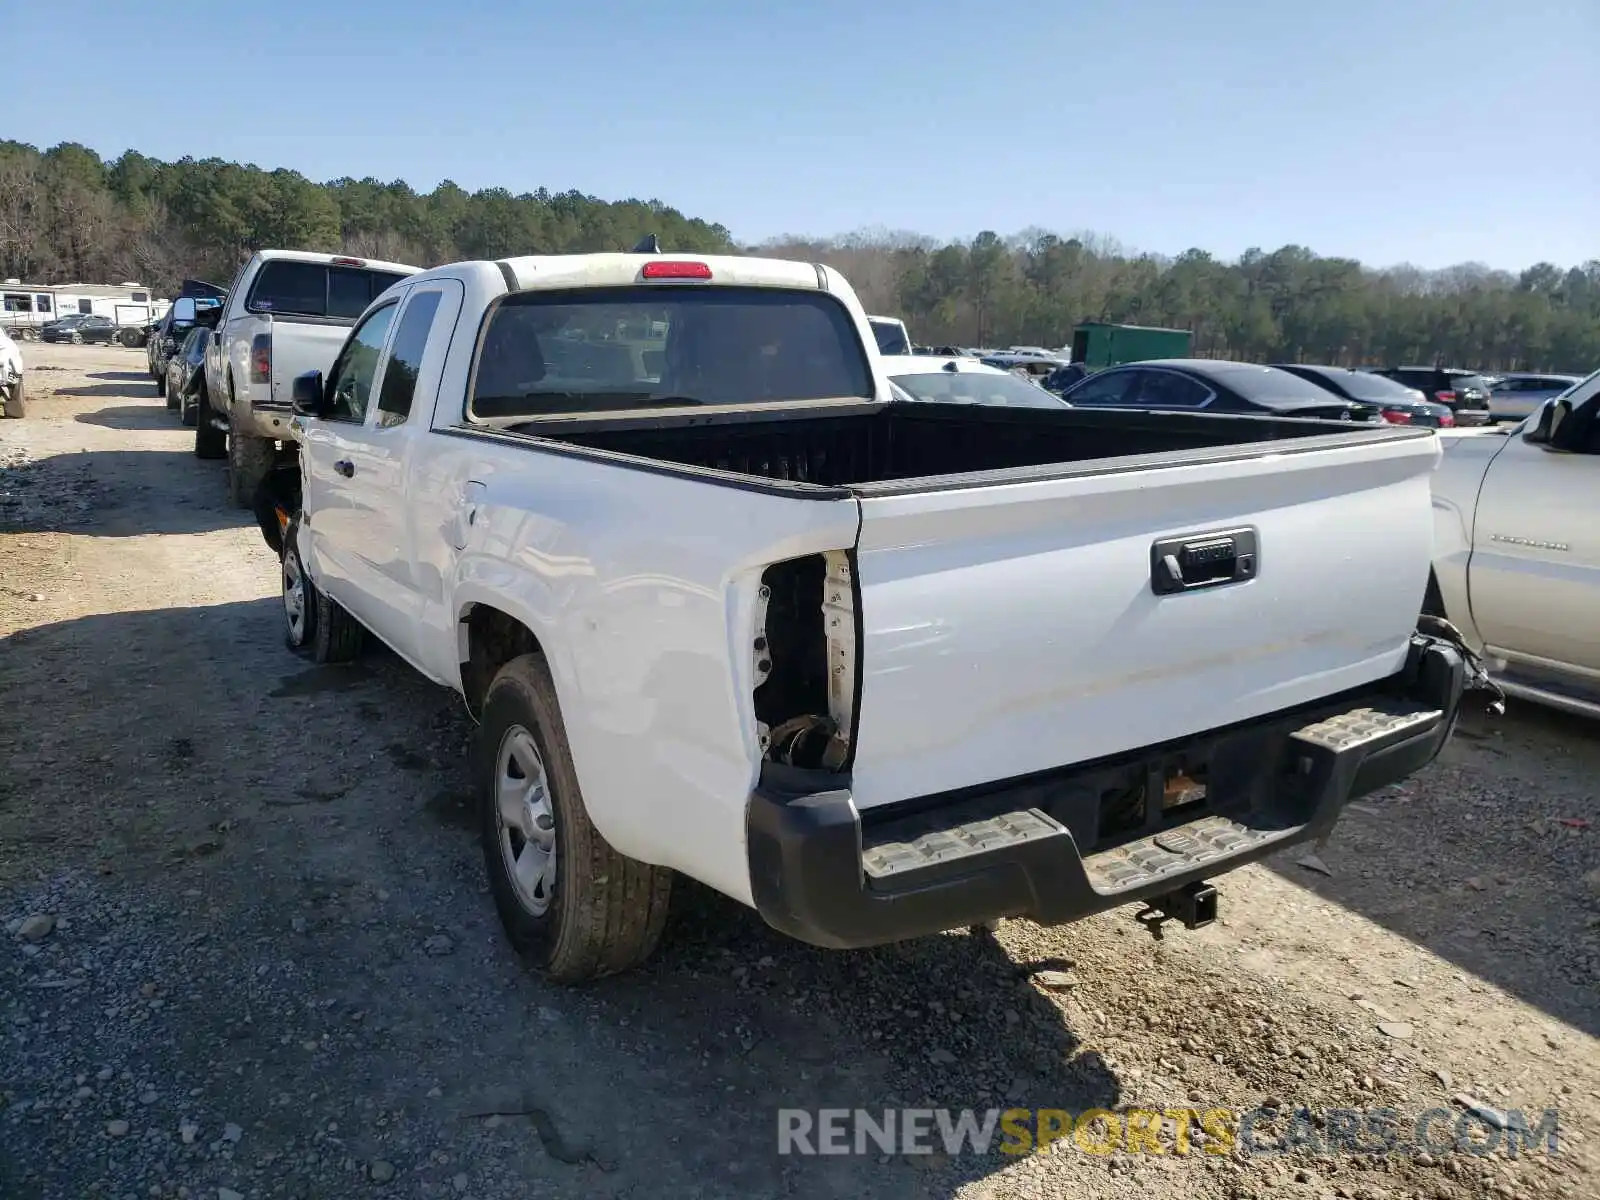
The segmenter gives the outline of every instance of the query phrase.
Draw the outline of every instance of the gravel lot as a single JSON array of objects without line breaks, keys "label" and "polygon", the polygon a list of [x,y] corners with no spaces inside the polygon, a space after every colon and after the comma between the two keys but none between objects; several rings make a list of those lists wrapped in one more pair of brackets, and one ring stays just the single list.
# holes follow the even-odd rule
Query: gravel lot
[{"label": "gravel lot", "polygon": [[[551,988],[520,967],[498,934],[469,817],[463,751],[472,730],[457,702],[381,651],[348,669],[313,668],[281,646],[276,567],[247,514],[227,508],[219,465],[192,458],[192,437],[156,399],[139,350],[27,345],[32,416],[0,425],[0,1147],[0,1197],[418,1197],[1355,1197],[1600,1197],[1600,730],[1521,706],[1500,720],[1474,719],[1426,775],[1361,803],[1307,869],[1304,849],[1221,880],[1222,920],[1206,930],[1152,939],[1125,910],[1060,930],[1007,921],[994,936],[960,932],[874,952],[828,953],[781,940],[748,911],[700,888],[680,887],[663,949],[644,971],[580,991]],[[1255,1107],[1390,1107],[1408,1115],[1470,1101],[1499,1110],[1560,1108],[1560,1153],[1363,1155],[1345,1153],[1092,1155],[1062,1143],[1052,1155],[779,1157],[778,1107]]]}]

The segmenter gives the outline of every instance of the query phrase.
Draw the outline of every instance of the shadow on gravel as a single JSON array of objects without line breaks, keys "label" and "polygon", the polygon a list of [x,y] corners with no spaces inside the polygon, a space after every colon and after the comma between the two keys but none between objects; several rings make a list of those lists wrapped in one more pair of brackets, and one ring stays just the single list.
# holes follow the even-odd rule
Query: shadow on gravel
[{"label": "shadow on gravel", "polygon": [[[77,414],[73,420],[112,429],[131,429],[182,428],[175,412],[166,408],[164,398],[155,396],[152,387],[150,401],[105,408],[92,413]],[[119,387],[103,394],[129,399],[126,387]],[[58,395],[87,394],[63,389]]]},{"label": "shadow on gravel", "polygon": [[[122,382],[92,384],[56,389],[54,394],[59,397],[102,397],[128,399],[130,388],[136,386],[132,379]],[[151,385],[151,393],[154,394],[152,380]]]},{"label": "shadow on gravel", "polygon": [[[216,463],[203,461],[184,450],[115,450],[58,454],[0,470],[0,532],[63,532],[102,537],[200,533],[255,524],[252,513],[230,507],[221,470]],[[135,415],[126,428],[144,428],[142,410],[130,409]],[[164,409],[151,408],[150,425],[167,416]]]},{"label": "shadow on gravel", "polygon": [[[1469,713],[1437,763],[1420,776],[1362,799],[1343,814],[1328,846],[1317,854],[1334,873],[1328,877],[1297,864],[1312,847],[1300,845],[1266,864],[1289,881],[1399,934],[1590,1036],[1600,1036],[1600,931],[1600,791],[1600,726],[1577,717],[1511,700],[1506,716],[1496,719]],[[1521,774],[1532,763],[1539,767],[1533,779]]]},{"label": "shadow on gravel", "polygon": [[101,371],[88,373],[88,377],[95,379],[143,383],[153,383],[146,371]]},{"label": "shadow on gravel", "polygon": [[[246,1128],[252,1154],[283,1153],[272,1179],[335,1195],[301,1161],[332,1120],[341,1126],[340,1155],[386,1159],[421,1175],[435,1147],[471,1168],[480,1195],[551,1194],[617,1197],[655,1194],[856,1200],[944,1195],[1014,1164],[996,1128],[989,1154],[779,1156],[779,1109],[861,1108],[880,1121],[885,1108],[1115,1108],[1120,1079],[1028,975],[1045,965],[1014,962],[988,934],[963,931],[869,951],[828,952],[781,938],[743,905],[681,880],[663,946],[643,969],[578,990],[550,986],[511,953],[487,896],[465,752],[473,730],[458,700],[383,652],[342,668],[316,667],[283,648],[277,599],[105,614],[42,626],[0,641],[0,683],[17,735],[0,794],[0,880],[79,878],[117,907],[115,952],[45,1039],[15,1060],[19,1088],[61,1075],[50,1057],[130,1063],[138,1079],[186,1080],[145,1116],[173,1129],[193,1105],[208,1103],[207,1137],[222,1119]],[[89,897],[51,902],[72,926],[46,944],[42,967],[106,927]],[[63,1158],[61,1194],[82,1194],[118,1146]],[[166,1007],[142,1025],[100,1016],[152,981]],[[186,1098],[196,1080],[210,1088],[205,1102]]]}]

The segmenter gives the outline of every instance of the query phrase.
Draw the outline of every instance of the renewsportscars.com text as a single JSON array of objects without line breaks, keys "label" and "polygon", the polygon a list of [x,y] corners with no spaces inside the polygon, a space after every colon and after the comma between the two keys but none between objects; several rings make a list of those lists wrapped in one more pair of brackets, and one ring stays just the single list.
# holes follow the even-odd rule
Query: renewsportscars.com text
[{"label": "renewsportscars.com text", "polygon": [[1294,1152],[1371,1155],[1464,1153],[1483,1157],[1502,1149],[1513,1158],[1524,1151],[1558,1153],[1558,1110],[1545,1109],[1532,1122],[1519,1109],[1503,1113],[1503,1126],[1474,1111],[1437,1107],[1409,1115],[1390,1108],[1356,1109],[1201,1109],[1180,1107],[1167,1109],[1087,1110],[1076,1114],[1062,1109],[778,1109],[778,1153],[785,1155],[945,1154],[952,1155],[1025,1154],[1073,1149],[1087,1154],[1186,1154],[1267,1156]]}]

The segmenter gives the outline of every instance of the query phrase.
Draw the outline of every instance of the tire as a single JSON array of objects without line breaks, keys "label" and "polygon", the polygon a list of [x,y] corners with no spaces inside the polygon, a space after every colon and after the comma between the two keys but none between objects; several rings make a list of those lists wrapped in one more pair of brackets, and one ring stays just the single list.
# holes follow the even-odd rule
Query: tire
[{"label": "tire", "polygon": [[230,381],[230,431],[227,440],[228,476],[230,499],[236,508],[252,508],[257,488],[276,463],[276,447],[272,441],[240,434],[237,418],[238,406],[232,394]]},{"label": "tire", "polygon": [[165,372],[163,374],[157,377],[155,381],[156,393],[158,397],[166,396],[168,409],[176,407],[176,398],[169,394]]},{"label": "tire", "polygon": [[[305,567],[298,548],[299,519],[295,518],[286,532],[285,549],[281,561],[280,582],[284,603],[286,644],[298,653],[306,654],[317,664],[350,662],[359,657],[364,647],[366,630],[339,605],[314,585]],[[297,629],[292,619],[289,597],[291,572],[296,571],[300,582],[304,615],[303,626]]]},{"label": "tire", "polygon": [[197,424],[198,401],[193,391],[182,394],[179,399],[180,418],[183,425],[192,427]]},{"label": "tire", "polygon": [[210,403],[208,391],[202,383],[196,404],[195,438],[194,453],[197,458],[211,460],[224,458],[227,454],[227,434],[212,427],[212,422],[216,414]]},{"label": "tire", "polygon": [[4,393],[3,414],[5,418],[19,419],[26,416],[25,379],[19,377],[9,390]]},{"label": "tire", "polygon": [[299,523],[297,518],[287,530],[281,564],[281,590],[285,619],[285,642],[290,649],[298,653],[309,653],[315,640],[317,608],[316,601],[317,592],[306,571],[300,557],[297,538]]},{"label": "tire", "polygon": [[[630,859],[612,848],[588,820],[552,682],[541,654],[526,654],[504,665],[488,689],[475,750],[474,773],[479,786],[480,833],[490,887],[500,920],[514,949],[556,983],[576,984],[625,971],[643,962],[658,944],[669,908],[672,871]],[[512,865],[522,853],[536,853],[546,836],[552,845],[551,868],[533,887],[518,886]],[[513,783],[541,779],[542,787],[533,790],[534,799],[519,808],[524,820],[516,831],[501,821],[501,797]],[[535,832],[523,837],[521,827]]]}]

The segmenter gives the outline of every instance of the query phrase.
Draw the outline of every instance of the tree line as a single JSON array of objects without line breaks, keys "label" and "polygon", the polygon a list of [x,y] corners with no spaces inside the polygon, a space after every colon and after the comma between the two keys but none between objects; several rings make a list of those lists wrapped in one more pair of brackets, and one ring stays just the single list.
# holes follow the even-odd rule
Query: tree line
[{"label": "tree line", "polygon": [[629,249],[648,233],[658,233],[663,244],[694,252],[727,251],[733,242],[725,227],[690,218],[657,200],[608,202],[576,192],[512,194],[504,189],[464,190],[448,180],[427,193],[417,193],[405,183],[344,178],[319,185],[287,169],[268,170],[217,159],[160,161],[131,150],[108,162],[79,144],[65,143],[44,151],[13,141],[0,141],[0,273],[30,282],[141,282],[168,294],[186,276],[225,284],[252,251],[269,247],[338,253],[422,265],[517,254]]},{"label": "tree line", "polygon": [[827,260],[851,279],[870,311],[901,316],[920,344],[1065,346],[1079,321],[1105,321],[1188,329],[1199,356],[1257,361],[1299,361],[1355,366],[1435,363],[1487,370],[1547,370],[1586,373],[1600,365],[1600,258],[1569,269],[1542,262],[1515,274],[1471,263],[1432,272],[1409,266],[1373,270],[1352,259],[1320,256],[1301,246],[1247,250],[1236,262],[1223,261],[1198,248],[1173,257],[1130,253],[1094,234],[1071,237],[1035,230],[1007,239],[985,231],[967,243],[940,244],[914,235],[867,232],[828,242],[786,237],[766,243],[763,252]]},{"label": "tree line", "polygon": [[[1089,319],[1190,329],[1196,354],[1258,361],[1295,360],[1359,365],[1437,361],[1482,369],[1587,371],[1600,364],[1600,259],[1569,267],[1542,262],[1514,274],[1471,263],[1432,272],[1408,266],[1378,269],[1297,246],[1249,250],[1233,262],[1194,248],[1174,257],[1131,253],[1105,238],[1030,230],[1007,239],[989,230],[964,243],[873,230],[828,240],[784,237],[755,248],[761,252],[829,263],[844,272],[871,311],[902,316],[921,344],[1064,346],[1074,325]],[[318,184],[295,172],[210,159],[165,162],[130,151],[109,162],[80,144],[65,143],[46,150],[0,140],[0,274],[35,282],[139,280],[162,292],[189,276],[225,283],[250,251],[268,246],[337,252],[423,265],[504,255],[627,249],[651,232],[669,249],[705,253],[739,250],[726,227],[688,216],[658,200],[607,202],[575,191],[513,194],[498,187],[469,193],[448,180],[423,194],[400,182],[345,178]]]}]

